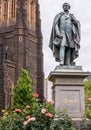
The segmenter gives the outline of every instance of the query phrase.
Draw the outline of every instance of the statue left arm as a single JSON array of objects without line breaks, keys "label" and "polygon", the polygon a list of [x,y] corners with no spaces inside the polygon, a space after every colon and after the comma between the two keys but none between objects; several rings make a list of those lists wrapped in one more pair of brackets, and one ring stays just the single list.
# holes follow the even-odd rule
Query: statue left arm
[{"label": "statue left arm", "polygon": [[79,41],[81,36],[81,35],[80,31],[81,33],[80,28],[80,23],[75,17],[73,14],[70,14],[72,22],[72,24],[74,24],[77,30],[78,35],[79,37]]},{"label": "statue left arm", "polygon": [[77,25],[78,31],[79,39],[81,39],[81,26],[79,21],[77,21]]}]

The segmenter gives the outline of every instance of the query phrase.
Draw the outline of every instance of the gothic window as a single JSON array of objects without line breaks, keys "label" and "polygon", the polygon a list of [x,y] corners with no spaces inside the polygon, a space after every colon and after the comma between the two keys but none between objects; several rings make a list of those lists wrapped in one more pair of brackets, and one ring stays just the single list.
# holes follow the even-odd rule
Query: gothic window
[{"label": "gothic window", "polygon": [[30,7],[31,5],[31,23],[34,29],[35,29],[36,23],[36,3],[35,2],[37,1],[32,1]]},{"label": "gothic window", "polygon": [[27,0],[26,3],[26,14],[27,24],[29,24],[29,17],[28,19],[29,15],[29,5]]},{"label": "gothic window", "polygon": [[27,14],[27,23],[29,27],[35,29],[35,26],[36,22],[35,24],[36,18],[36,5],[35,0],[28,0],[27,3],[26,9],[27,11],[26,10]]},{"label": "gothic window", "polygon": [[2,9],[1,0],[0,1],[0,23],[1,21]]},{"label": "gothic window", "polygon": [[2,24],[5,25],[13,24],[15,22],[10,20],[14,18],[15,18],[16,12],[16,0],[0,0],[0,22],[2,26]]},{"label": "gothic window", "polygon": [[7,20],[8,16],[8,4],[7,0],[5,0],[4,3],[4,20]]},{"label": "gothic window", "polygon": [[11,7],[11,17],[14,18],[15,17],[16,7],[16,0],[12,0]]},{"label": "gothic window", "polygon": [[31,25],[33,25],[33,0],[30,4],[30,17]]},{"label": "gothic window", "polygon": [[12,48],[8,47],[6,47],[5,59],[11,61],[13,61],[13,57]]},{"label": "gothic window", "polygon": [[7,87],[5,89],[5,107],[8,108],[6,107],[12,105],[12,99],[10,95],[11,94],[13,93],[13,88],[14,84],[11,76],[9,73],[6,73],[6,85]]}]

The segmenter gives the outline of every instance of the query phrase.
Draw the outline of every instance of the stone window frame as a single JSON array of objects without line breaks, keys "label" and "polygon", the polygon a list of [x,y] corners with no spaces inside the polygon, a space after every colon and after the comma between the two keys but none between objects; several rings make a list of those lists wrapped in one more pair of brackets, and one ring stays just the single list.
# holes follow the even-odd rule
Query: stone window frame
[{"label": "stone window frame", "polygon": [[[5,108],[8,108],[6,107],[12,105],[13,101],[11,96],[9,95],[12,94],[13,94],[13,89],[14,85],[13,78],[9,72],[7,70],[6,74],[6,78],[5,76],[6,80],[6,84],[4,89],[5,93]],[[7,86],[7,87],[6,88],[6,86]]]},{"label": "stone window frame", "polygon": [[16,6],[17,8],[16,4],[17,0],[0,0],[0,25],[10,25],[15,23],[14,20],[15,22],[16,14]]},{"label": "stone window frame", "polygon": [[3,9],[4,7],[3,17],[4,21],[6,21],[8,17],[8,1],[6,0],[4,0],[4,4],[3,7],[4,5]]},{"label": "stone window frame", "polygon": [[2,19],[1,16],[2,18],[2,5],[1,0],[0,1],[0,24]]},{"label": "stone window frame", "polygon": [[27,23],[28,27],[32,29],[33,30],[37,29],[36,28],[36,21],[35,23],[36,17],[36,8],[35,10],[36,4],[36,0],[27,0],[26,3],[26,9],[27,19]]},{"label": "stone window frame", "polygon": [[12,0],[11,3],[11,18],[15,18],[16,14],[16,0]]}]

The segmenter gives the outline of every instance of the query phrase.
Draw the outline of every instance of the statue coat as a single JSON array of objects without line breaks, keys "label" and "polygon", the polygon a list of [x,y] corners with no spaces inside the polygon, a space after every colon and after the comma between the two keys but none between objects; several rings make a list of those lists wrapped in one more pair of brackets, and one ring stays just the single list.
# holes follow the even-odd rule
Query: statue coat
[{"label": "statue coat", "polygon": [[[71,19],[72,29],[72,42],[74,42],[74,51],[72,55],[71,54],[71,59],[72,61],[78,57],[79,56],[80,42],[80,22],[76,20],[76,19],[73,14],[69,13]],[[49,46],[53,52],[53,54],[55,58],[56,61],[59,61],[59,49],[61,49],[53,44],[53,40],[54,40],[56,36],[55,26],[57,23],[60,27],[61,22],[60,24],[60,20],[61,16],[65,13],[64,12],[60,12],[62,13],[57,14],[54,19],[51,33]]]}]

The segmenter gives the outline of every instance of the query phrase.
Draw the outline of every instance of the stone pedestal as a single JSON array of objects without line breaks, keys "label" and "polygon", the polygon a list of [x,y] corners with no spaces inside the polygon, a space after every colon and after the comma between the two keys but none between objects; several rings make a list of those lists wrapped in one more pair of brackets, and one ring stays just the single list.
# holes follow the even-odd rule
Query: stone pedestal
[{"label": "stone pedestal", "polygon": [[53,87],[52,85],[53,91],[53,99],[55,102],[55,109],[56,109],[60,108],[58,109],[62,110],[66,108],[69,115],[73,118],[81,118],[85,112],[84,95],[84,86],[83,81],[89,74],[89,72],[83,72],[83,71],[81,66],[57,66],[54,71],[52,71],[49,75],[48,79],[52,82],[53,82]]}]

